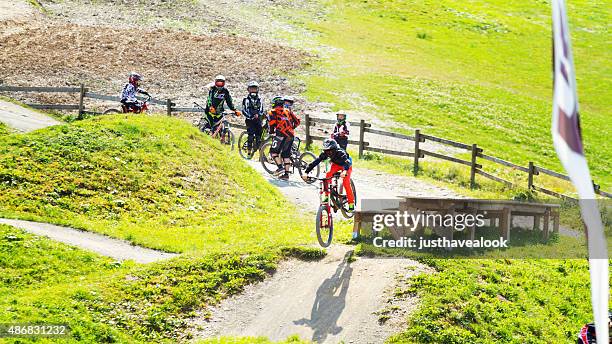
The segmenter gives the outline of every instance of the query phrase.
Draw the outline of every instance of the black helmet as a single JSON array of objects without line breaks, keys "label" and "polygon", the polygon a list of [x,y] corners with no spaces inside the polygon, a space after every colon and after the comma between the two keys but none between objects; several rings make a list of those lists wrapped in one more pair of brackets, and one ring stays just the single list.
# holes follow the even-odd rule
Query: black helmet
[{"label": "black helmet", "polygon": [[280,106],[284,106],[284,100],[282,96],[277,96],[272,99],[272,106],[275,107]]},{"label": "black helmet", "polygon": [[328,138],[323,141],[322,148],[324,151],[333,150],[337,150],[339,147],[338,143],[333,139]]}]

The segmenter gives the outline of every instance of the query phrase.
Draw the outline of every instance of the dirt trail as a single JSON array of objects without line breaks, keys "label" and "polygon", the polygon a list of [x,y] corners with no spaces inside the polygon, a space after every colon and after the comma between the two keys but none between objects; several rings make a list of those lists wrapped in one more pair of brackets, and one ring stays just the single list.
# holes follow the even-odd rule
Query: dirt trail
[{"label": "dirt trail", "polygon": [[36,235],[45,236],[57,241],[61,242],[87,250],[122,261],[125,260],[132,260],[138,263],[149,263],[174,257],[177,254],[168,253],[141,247],[133,245],[126,241],[115,239],[102,235],[55,225],[22,220],[4,219],[0,218],[0,223],[19,228]]},{"label": "dirt trail", "polygon": [[[220,305],[212,310],[212,320],[208,322],[201,319],[195,325],[201,328],[195,337],[238,336],[265,336],[276,342],[296,334],[305,339],[320,343],[380,343],[401,328],[406,315],[414,309],[418,300],[414,298],[395,300],[391,295],[394,287],[406,279],[420,273],[427,272],[427,268],[417,262],[405,259],[376,259],[360,258],[353,262],[349,259],[351,247],[336,244],[328,252],[328,256],[319,262],[288,261],[281,264],[276,274],[260,283],[249,287],[239,295],[223,301]],[[385,308],[396,309],[402,310],[391,313],[391,318],[383,324],[379,324],[379,315],[375,313]]]},{"label": "dirt trail", "polygon": [[19,19],[30,15],[34,13],[33,9],[26,1],[20,0],[2,0],[0,3],[0,21],[9,20]]},{"label": "dirt trail", "polygon": [[54,125],[61,124],[61,123],[53,118],[40,113],[9,102],[0,100],[0,121],[20,132],[27,132]]},{"label": "dirt trail", "polygon": [[[358,195],[357,210],[364,199],[395,199],[402,196],[425,197],[454,198],[462,197],[450,190],[430,184],[418,178],[394,175],[367,169],[354,168],[352,176]],[[289,181],[282,181],[269,175],[263,168],[258,161],[251,161],[248,163],[271,183],[277,186],[284,196],[293,202],[301,209],[308,212],[316,212],[319,204],[318,184],[309,185],[303,182],[298,175],[292,175]]]}]

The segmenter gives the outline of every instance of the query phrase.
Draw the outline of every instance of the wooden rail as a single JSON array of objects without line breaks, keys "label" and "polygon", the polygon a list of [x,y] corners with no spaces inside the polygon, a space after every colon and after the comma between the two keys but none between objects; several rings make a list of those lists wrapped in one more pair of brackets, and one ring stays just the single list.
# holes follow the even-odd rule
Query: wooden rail
[{"label": "wooden rail", "polygon": [[[416,128],[414,135],[409,135],[381,130],[372,128],[371,124],[362,120],[358,122],[348,122],[359,129],[358,140],[349,140],[348,144],[358,146],[359,157],[363,159],[365,152],[372,152],[413,158],[412,168],[416,176],[419,172],[419,160],[428,157],[440,159],[470,167],[470,183],[472,188],[476,187],[476,175],[516,188],[518,185],[483,170],[483,166],[477,162],[479,158],[516,170],[527,173],[527,189],[568,200],[575,200],[571,197],[539,186],[534,185],[534,177],[543,174],[565,181],[571,180],[568,176],[536,165],[532,162],[526,167],[483,153],[483,149],[474,144],[471,145],[422,133]],[[79,93],[78,104],[25,104],[33,108],[70,111],[77,110],[81,119],[84,113],[96,113],[85,109],[84,99],[88,98],[107,101],[120,101],[119,97],[92,92],[82,84],[78,87],[50,87],[10,86],[0,85],[0,92]],[[470,161],[424,149],[421,144],[428,141],[433,142],[465,150],[472,153]],[[310,130],[318,124],[335,124],[335,120],[313,117],[306,113],[302,126],[305,131],[305,143],[307,147],[315,141],[323,141],[326,137],[314,135]],[[414,147],[412,152],[403,151],[378,147],[373,147],[371,142],[366,142],[365,133],[372,135],[390,137],[407,143],[398,143],[398,147]],[[200,108],[188,107],[180,107],[170,100],[151,99],[149,103],[166,107],[166,112],[169,116],[175,113],[201,113],[206,111]],[[604,197],[612,198],[612,194],[601,190],[598,184],[594,184],[595,193]],[[244,125],[232,123],[235,128],[247,129]]]}]

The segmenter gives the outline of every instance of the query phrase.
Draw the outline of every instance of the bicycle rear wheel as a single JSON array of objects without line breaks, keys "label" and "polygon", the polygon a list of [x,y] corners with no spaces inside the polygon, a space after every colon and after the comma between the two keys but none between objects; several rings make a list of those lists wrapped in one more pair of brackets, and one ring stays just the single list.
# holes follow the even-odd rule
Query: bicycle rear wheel
[{"label": "bicycle rear wheel", "polygon": [[[301,176],[305,175],[305,171],[309,164],[316,160],[316,156],[312,153],[308,151],[303,153],[302,153],[299,158],[298,167],[298,171],[300,175]],[[320,173],[320,166],[318,165],[313,168],[313,169],[309,175],[314,178],[318,178]],[[312,179],[312,182],[306,182],[310,184],[312,183],[317,180],[316,179]]]},{"label": "bicycle rear wheel", "polygon": [[264,169],[267,173],[273,174],[277,169],[278,168],[276,164],[270,155],[270,150],[272,146],[272,142],[268,142],[264,144],[263,144],[261,148],[260,149],[260,161]]},{"label": "bicycle rear wheel", "polygon": [[[354,215],[354,211],[349,211],[348,206],[348,199],[342,183],[339,183],[338,190],[339,197],[341,201],[341,203],[339,206],[340,209],[345,218],[352,218]],[[355,205],[357,204],[357,192],[353,181],[351,177],[350,183],[353,193]]]},{"label": "bicycle rear wheel", "polygon": [[330,211],[329,205],[325,204],[320,205],[320,206],[316,216],[316,229],[317,237],[319,244],[323,247],[327,247],[331,244],[333,236],[333,219],[332,215]]},{"label": "bicycle rear wheel", "polygon": [[112,109],[108,109],[103,112],[103,114],[116,114],[121,113],[123,112],[118,109],[110,108]]}]

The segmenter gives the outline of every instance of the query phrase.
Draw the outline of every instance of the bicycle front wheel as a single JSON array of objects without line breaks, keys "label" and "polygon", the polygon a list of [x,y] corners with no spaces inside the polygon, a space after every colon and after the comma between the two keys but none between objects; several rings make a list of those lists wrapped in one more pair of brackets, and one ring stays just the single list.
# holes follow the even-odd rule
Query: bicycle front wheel
[{"label": "bicycle front wheel", "polygon": [[[316,156],[311,152],[308,151],[303,153],[299,156],[298,171],[300,175],[301,176],[305,175],[305,171],[309,164],[316,160]],[[313,178],[311,182],[306,182],[310,184],[317,180],[313,179],[319,177],[320,171],[320,166],[318,165],[313,168],[309,175],[314,178]]]},{"label": "bicycle front wheel", "polygon": [[224,131],[221,137],[221,143],[227,145],[232,151],[234,148],[235,138],[233,132],[230,130],[228,129]]},{"label": "bicycle front wheel", "polygon": [[333,236],[333,218],[330,209],[329,205],[325,204],[321,204],[319,208],[316,216],[316,229],[317,237],[319,244],[323,247],[327,247],[331,244]]},{"label": "bicycle front wheel", "polygon": [[248,145],[248,133],[244,130],[240,135],[238,139],[238,149],[240,154],[243,159],[249,160],[251,159],[254,153],[254,147],[251,147],[252,152],[249,152]]},{"label": "bicycle front wheel", "polygon": [[272,142],[268,142],[264,144],[263,144],[260,149],[260,161],[264,169],[267,173],[273,174],[277,169],[278,168],[276,164],[272,158],[270,154],[270,150],[272,146]]}]

